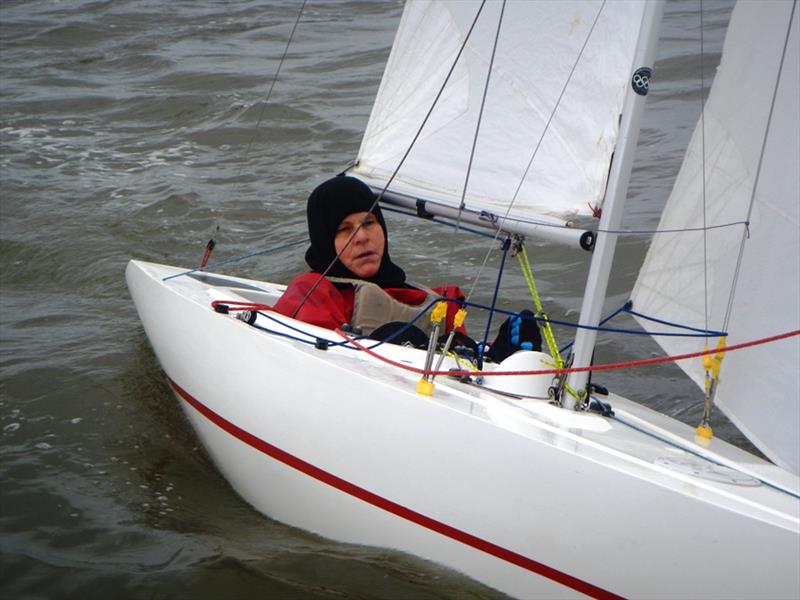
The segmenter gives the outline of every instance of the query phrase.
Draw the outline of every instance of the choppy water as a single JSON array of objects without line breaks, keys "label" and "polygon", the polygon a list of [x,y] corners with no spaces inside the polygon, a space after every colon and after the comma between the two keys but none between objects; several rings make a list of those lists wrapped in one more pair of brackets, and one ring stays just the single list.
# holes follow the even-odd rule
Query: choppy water
[{"label": "choppy water", "polygon": [[[147,343],[124,284],[124,266],[130,257],[194,266],[215,223],[221,227],[214,259],[223,260],[305,236],[304,199],[315,184],[342,169],[355,155],[401,10],[400,2],[311,1],[306,8],[269,105],[263,102],[299,8],[299,2],[208,2],[5,0],[0,6],[0,473],[0,597],[235,597],[490,598],[498,595],[460,575],[394,552],[337,544],[273,522],[254,511],[231,490],[204,454],[167,387]],[[628,226],[654,226],[700,109],[699,1],[669,2],[631,193]],[[460,241],[453,266],[432,259],[450,233],[394,216],[393,257],[418,279],[466,281],[483,259],[483,241]],[[602,378],[611,387],[695,425],[701,410],[699,393],[674,366]],[[539,285],[553,316],[575,319],[587,267],[584,253],[536,247],[533,254]],[[226,271],[283,282],[305,267],[296,248],[252,259]],[[633,237],[622,240],[608,306],[624,302],[646,247],[646,239]],[[718,59],[731,2],[704,2],[705,84]],[[648,356],[657,349],[650,340],[640,338],[602,339],[596,360],[606,362]],[[522,278],[511,271],[504,279],[507,305],[520,307],[527,297]],[[714,431],[741,444],[742,437],[724,422]],[[483,286],[488,297],[492,273]]]}]

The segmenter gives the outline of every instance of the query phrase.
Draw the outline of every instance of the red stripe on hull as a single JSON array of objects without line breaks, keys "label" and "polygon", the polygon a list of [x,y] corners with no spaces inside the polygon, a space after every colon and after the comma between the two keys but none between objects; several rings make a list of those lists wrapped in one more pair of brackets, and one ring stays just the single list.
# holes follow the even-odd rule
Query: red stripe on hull
[{"label": "red stripe on hull", "polygon": [[210,409],[192,396],[172,380],[168,378],[170,384],[178,395],[205,417],[223,430],[257,450],[298,471],[358,499],[411,522],[507,562],[544,577],[589,596],[604,599],[618,599],[622,597],[507,549],[443,523],[382,497],[319,468],[266,442],[235,425]]}]

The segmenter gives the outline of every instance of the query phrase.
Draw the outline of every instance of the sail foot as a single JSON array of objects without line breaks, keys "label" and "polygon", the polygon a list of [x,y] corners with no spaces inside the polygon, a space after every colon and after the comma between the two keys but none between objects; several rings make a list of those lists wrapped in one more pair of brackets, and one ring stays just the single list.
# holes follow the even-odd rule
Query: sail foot
[{"label": "sail foot", "polygon": [[475,226],[507,234],[517,234],[557,244],[578,247],[587,251],[592,251],[596,237],[596,232],[573,227],[571,222],[542,215],[535,218],[513,214],[501,215],[486,209],[479,210],[466,207],[452,206],[442,203],[390,190],[383,190],[381,182],[368,179],[359,173],[354,174],[366,182],[380,198],[383,203],[412,211],[421,218],[430,219],[437,217],[469,226]]}]

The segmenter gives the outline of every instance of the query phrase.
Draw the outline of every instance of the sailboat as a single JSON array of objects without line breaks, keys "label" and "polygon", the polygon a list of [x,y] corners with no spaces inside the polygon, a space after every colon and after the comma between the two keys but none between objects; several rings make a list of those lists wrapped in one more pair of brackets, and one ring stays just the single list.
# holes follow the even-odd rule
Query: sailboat
[{"label": "sailboat", "polygon": [[[448,219],[518,239],[535,237],[590,248],[592,261],[572,361],[523,348],[499,364],[483,363],[478,372],[457,357],[359,338],[352,332],[326,330],[270,311],[286,287],[278,283],[132,260],[126,278],[147,335],[186,416],[217,466],[238,493],[264,515],[335,540],[397,549],[451,567],[509,595],[519,597],[796,598],[800,596],[800,373],[799,243],[800,92],[797,2],[742,2],[733,10],[719,71],[631,298],[644,329],[676,335],[655,336],[669,356],[703,355],[677,362],[771,460],[765,460],[710,435],[708,424],[698,430],[587,382],[602,305],[627,190],[638,127],[650,80],[662,2],[482,2],[408,1],[352,174],[371,185],[383,202],[412,208],[423,219]],[[594,230],[571,226],[571,221],[604,199],[600,221]],[[420,373],[435,385],[419,390]],[[716,347],[723,333],[729,346]]]}]

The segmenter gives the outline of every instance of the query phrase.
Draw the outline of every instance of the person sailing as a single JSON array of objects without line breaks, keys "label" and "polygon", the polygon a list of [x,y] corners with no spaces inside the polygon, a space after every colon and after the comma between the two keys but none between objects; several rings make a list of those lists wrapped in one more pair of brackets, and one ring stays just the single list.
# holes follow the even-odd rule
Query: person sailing
[{"label": "person sailing", "polygon": [[[443,335],[454,329],[452,320],[465,296],[457,285],[448,285],[431,289],[407,282],[404,270],[392,261],[389,254],[387,227],[372,190],[360,180],[350,176],[340,175],[321,183],[309,196],[307,207],[307,220],[310,242],[304,258],[312,271],[296,276],[273,308],[276,312],[311,324],[330,329],[346,327],[375,339],[390,339],[395,343],[410,343],[415,346],[425,347],[432,328],[430,319],[420,313],[438,298],[448,299]],[[533,350],[541,350],[541,335],[531,312],[523,311],[516,337],[509,334],[513,328],[507,318],[487,356],[498,362],[518,350],[522,341],[529,341]],[[456,343],[474,349],[476,345],[463,327],[456,327]]]}]

